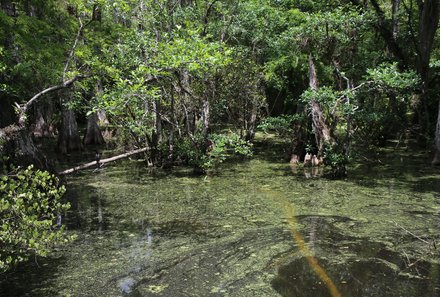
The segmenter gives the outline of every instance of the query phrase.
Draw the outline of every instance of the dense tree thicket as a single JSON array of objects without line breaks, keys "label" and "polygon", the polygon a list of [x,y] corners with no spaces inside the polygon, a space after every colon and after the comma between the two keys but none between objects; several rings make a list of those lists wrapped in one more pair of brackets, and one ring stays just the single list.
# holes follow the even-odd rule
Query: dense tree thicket
[{"label": "dense tree thicket", "polygon": [[[101,144],[105,142],[101,129],[106,127],[124,147],[148,147],[147,155],[151,165],[166,165],[183,162],[201,167],[206,166],[214,140],[228,128],[245,142],[237,142],[235,135],[230,141],[231,146],[248,147],[255,134],[258,123],[263,123],[266,128],[284,118],[292,144],[290,149],[294,160],[303,158],[307,151],[336,166],[347,162],[353,144],[382,145],[390,138],[416,137],[422,145],[437,145],[434,163],[438,163],[438,104],[436,83],[438,62],[436,38],[439,15],[439,1],[348,1],[344,2],[312,1],[183,1],[173,0],[137,1],[30,1],[3,1],[1,8],[1,75],[2,79],[1,126],[2,151],[46,168],[48,164],[34,146],[31,136],[58,136],[58,150],[64,153],[82,148],[83,144]],[[84,124],[87,118],[87,130],[82,137],[78,131],[77,119]]]}]

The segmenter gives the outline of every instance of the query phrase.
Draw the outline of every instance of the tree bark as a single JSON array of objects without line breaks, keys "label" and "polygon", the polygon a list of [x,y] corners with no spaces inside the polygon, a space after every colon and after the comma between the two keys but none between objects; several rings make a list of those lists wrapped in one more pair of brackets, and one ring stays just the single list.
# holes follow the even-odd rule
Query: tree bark
[{"label": "tree bark", "polygon": [[[431,117],[429,111],[430,109],[428,103],[428,95],[430,79],[429,67],[429,63],[432,51],[433,44],[439,22],[440,12],[440,0],[424,0],[420,7],[419,38],[418,61],[417,70],[421,77],[422,81],[422,89],[421,96],[422,104],[417,107],[420,115],[418,120],[421,125],[424,132],[429,131],[431,124]],[[437,152],[432,163],[438,163],[438,154]],[[437,138],[438,140],[438,134],[437,131],[435,137],[436,139],[436,147],[438,147]],[[437,130],[438,132],[438,120],[437,122]]]},{"label": "tree bark", "polygon": [[15,137],[17,155],[16,157],[19,161],[21,165],[27,165],[34,164],[37,168],[47,170],[51,170],[53,169],[46,158],[36,147],[28,130],[23,129],[18,132],[16,139]]},{"label": "tree bark", "polygon": [[148,151],[148,148],[142,148],[140,149],[134,150],[126,153],[109,158],[100,160],[99,161],[94,161],[78,166],[62,171],[57,174],[61,175],[65,175],[81,170],[89,168],[95,166],[102,166],[102,164],[104,164],[118,160],[129,157],[133,155]]},{"label": "tree bark", "polygon": [[53,104],[44,102],[43,104],[34,107],[35,113],[34,111],[35,117],[34,124],[30,127],[32,134],[36,137],[54,137],[56,132],[56,128],[53,120],[54,110]]},{"label": "tree bark", "polygon": [[[422,98],[422,104],[418,106],[420,116],[419,121],[424,131],[428,131],[431,124],[428,105],[428,96],[430,76],[429,71],[429,64],[434,40],[439,21],[439,0],[426,0],[421,5],[419,29],[419,33],[417,71],[420,75],[422,80],[422,90],[421,94]],[[427,120],[424,122],[421,120],[423,119]]]},{"label": "tree bark", "polygon": [[256,120],[257,120],[258,107],[256,102],[252,102],[251,114],[249,120],[248,120],[246,136],[245,139],[249,141],[254,139],[255,133]]},{"label": "tree bark", "polygon": [[433,165],[440,165],[440,99],[439,101],[438,114],[436,127],[435,142],[435,154],[434,158],[432,162]]},{"label": "tree bark", "polygon": [[393,38],[395,40],[397,40],[399,29],[399,16],[400,0],[393,0],[392,3],[392,14],[393,30],[392,28]]},{"label": "tree bark", "polygon": [[35,164],[38,168],[43,169],[50,170],[51,168],[44,155],[40,153],[33,143],[29,130],[26,124],[28,109],[44,95],[55,91],[70,87],[73,83],[85,76],[75,76],[75,77],[58,85],[50,87],[38,93],[23,105],[16,104],[16,106],[18,113],[15,123],[0,129],[0,150],[1,154],[16,155],[16,164],[21,164],[25,165],[30,164]]},{"label": "tree bark", "polygon": [[173,89],[172,88],[170,93],[171,105],[170,107],[171,111],[171,121],[175,124],[171,124],[171,130],[169,136],[169,150],[167,159],[167,163],[170,164],[173,162],[174,158],[174,149],[175,143],[174,145],[175,139],[175,125],[176,121],[175,108],[175,101]]},{"label": "tree bark", "polygon": [[63,117],[59,133],[58,148],[61,153],[65,154],[71,151],[80,150],[82,149],[82,144],[81,139],[79,135],[77,124],[74,111],[68,108],[65,108],[62,113],[62,117]]},{"label": "tree bark", "polygon": [[428,78],[429,62],[432,50],[435,34],[439,23],[440,7],[440,0],[425,0],[422,5],[422,10],[420,13],[419,38],[419,48],[418,67],[418,71],[422,78],[424,84],[424,88],[428,89]]},{"label": "tree bark", "polygon": [[155,128],[152,132],[151,143],[150,141],[151,151],[151,158],[153,165],[156,165],[160,163],[159,149],[158,149],[160,144],[162,143],[162,121],[161,108],[161,104],[160,100],[153,100],[153,109],[155,116]]},{"label": "tree bark", "polygon": [[105,112],[106,111],[100,110],[98,110],[96,114],[98,119],[98,125],[109,125],[109,121]]},{"label": "tree bark", "polygon": [[105,141],[101,132],[100,128],[98,124],[98,117],[97,113],[92,113],[88,118],[87,125],[87,129],[86,134],[83,141],[85,145],[101,145],[105,143]]},{"label": "tree bark", "polygon": [[[310,102],[310,112],[312,119],[313,127],[315,135],[318,148],[318,155],[322,157],[324,146],[327,144],[333,146],[335,142],[332,136],[331,130],[328,125],[321,107],[318,101],[313,98]],[[309,55],[309,86],[311,90],[316,91],[318,90],[318,82],[316,70],[312,55]]]},{"label": "tree bark", "polygon": [[191,90],[190,81],[191,78],[188,71],[184,70],[180,75],[179,80],[179,89],[182,97],[181,104],[184,111],[185,120],[186,126],[186,132],[189,137],[193,139],[196,132],[196,117],[192,103],[199,100],[193,94]]},{"label": "tree bark", "polygon": [[202,132],[204,137],[207,138],[208,134],[209,134],[210,116],[210,105],[208,96],[205,96],[204,101],[203,99],[202,114],[203,129]]}]

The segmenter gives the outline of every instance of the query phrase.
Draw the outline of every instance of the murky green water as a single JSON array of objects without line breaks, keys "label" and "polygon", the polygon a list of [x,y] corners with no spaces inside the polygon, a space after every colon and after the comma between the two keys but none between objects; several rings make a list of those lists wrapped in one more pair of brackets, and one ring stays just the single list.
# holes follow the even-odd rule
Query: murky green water
[{"label": "murky green water", "polygon": [[88,171],[69,177],[71,209],[64,218],[71,232],[79,235],[76,241],[59,249],[49,258],[22,265],[13,273],[0,276],[0,296],[329,296],[328,289],[309,266],[292,236],[283,205],[286,201],[293,207],[299,231],[320,265],[332,279],[342,296],[440,296],[440,169],[424,165],[420,157],[402,154],[392,159],[383,158],[383,165],[352,168],[350,179],[338,181],[312,177],[318,173],[289,168],[288,164],[260,155],[250,161],[226,165],[219,174],[207,177],[191,175],[190,170],[178,169],[171,172],[143,168],[139,163],[126,161],[97,172]]}]

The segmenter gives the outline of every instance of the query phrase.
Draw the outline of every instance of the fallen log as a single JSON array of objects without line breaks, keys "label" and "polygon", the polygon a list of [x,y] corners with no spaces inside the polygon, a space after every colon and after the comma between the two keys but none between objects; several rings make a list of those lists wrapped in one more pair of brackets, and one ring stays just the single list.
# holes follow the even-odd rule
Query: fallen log
[{"label": "fallen log", "polygon": [[148,149],[147,147],[135,150],[119,155],[105,159],[93,161],[88,163],[71,168],[58,173],[60,175],[65,175],[81,170],[89,168],[95,166],[101,166],[104,164],[115,161],[121,159],[129,157],[133,155],[141,153],[147,151]]}]

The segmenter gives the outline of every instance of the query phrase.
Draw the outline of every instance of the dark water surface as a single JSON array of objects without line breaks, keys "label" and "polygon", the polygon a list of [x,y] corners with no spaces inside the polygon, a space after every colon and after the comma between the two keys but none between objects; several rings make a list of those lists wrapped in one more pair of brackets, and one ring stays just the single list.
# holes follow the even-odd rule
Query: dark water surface
[{"label": "dark water surface", "polygon": [[[424,165],[425,160],[409,155],[400,155],[377,166],[360,166],[353,168],[347,181],[312,177],[320,172],[291,168],[286,164],[260,155],[248,162],[226,165],[219,174],[211,176],[192,176],[190,170],[180,169],[171,172],[147,169],[135,162],[128,161],[109,166],[98,172],[85,171],[69,177],[68,199],[73,208],[63,217],[70,233],[77,234],[77,240],[58,249],[48,259],[40,259],[21,265],[11,273],[0,276],[0,296],[331,296],[326,283],[318,277],[294,236],[295,229],[300,234],[310,255],[328,275],[341,296],[440,296],[440,169]],[[294,219],[286,210],[286,204],[294,211]]]}]

